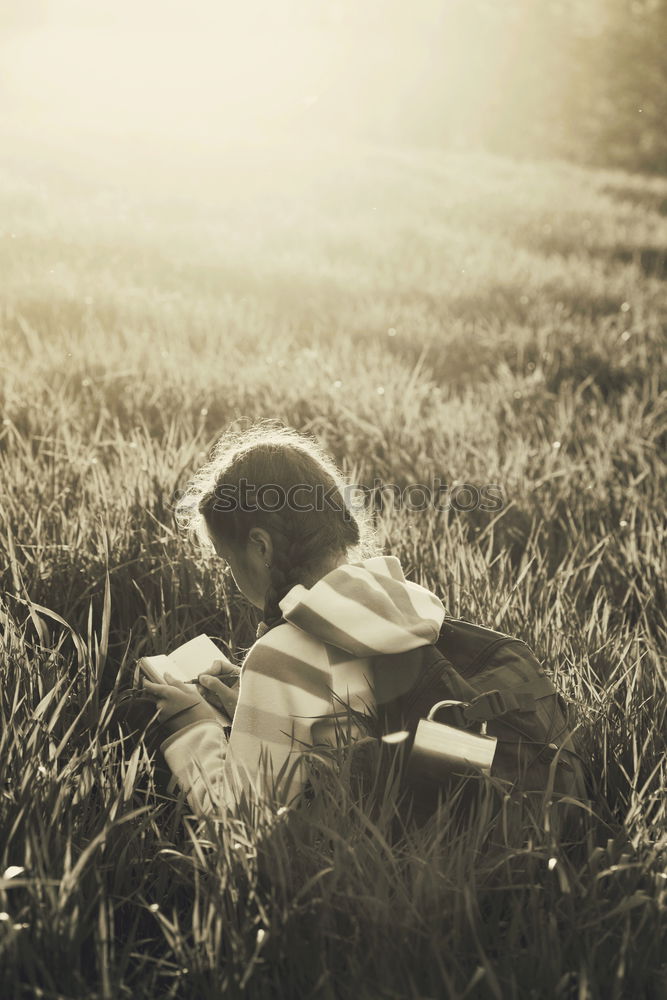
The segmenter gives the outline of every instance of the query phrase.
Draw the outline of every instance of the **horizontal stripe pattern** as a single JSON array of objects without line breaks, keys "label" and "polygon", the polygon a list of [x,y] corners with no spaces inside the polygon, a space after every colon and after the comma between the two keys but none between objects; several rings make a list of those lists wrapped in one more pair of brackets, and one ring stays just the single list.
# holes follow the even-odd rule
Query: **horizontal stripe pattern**
[{"label": "horizontal stripe pattern", "polygon": [[420,585],[405,580],[396,557],[374,557],[362,563],[341,565],[318,581],[309,589],[297,584],[280,604],[285,619],[323,641],[347,650],[358,656],[398,652],[436,641],[445,613],[444,606],[437,596]]},{"label": "horizontal stripe pattern", "polygon": [[279,650],[267,646],[256,650],[252,660],[241,675],[239,695],[241,695],[250,675],[267,677],[281,685],[288,685],[300,690],[305,695],[318,697],[329,678],[329,674],[308,662]]},{"label": "horizontal stripe pattern", "polygon": [[[301,603],[294,613],[298,612],[298,627],[321,637],[321,642],[336,646],[350,654],[363,657],[375,655],[374,648],[354,639],[351,633],[317,611]],[[287,621],[292,621],[290,616]]]},{"label": "horizontal stripe pattern", "polygon": [[[379,574],[373,574],[373,581],[376,587],[382,590],[387,596],[393,602],[398,613],[406,617],[412,616],[415,612],[415,608],[405,587],[396,586],[393,580]],[[359,569],[357,567],[353,567],[355,571]]]},{"label": "horizontal stripe pattern", "polygon": [[[339,566],[308,589],[300,584],[292,588],[279,604],[286,622],[269,630],[258,639],[248,653],[241,669],[238,703],[227,747],[221,746],[221,725],[214,731],[209,722],[196,725],[170,739],[164,754],[196,811],[207,811],[226,805],[233,806],[239,793],[269,794],[260,773],[262,758],[269,761],[274,774],[298,758],[303,749],[334,733],[336,716],[345,728],[346,706],[359,713],[372,712],[376,706],[374,673],[377,656],[414,650],[436,640],[446,611],[438,597],[420,585],[405,580],[399,560],[391,556],[380,556]],[[303,768],[299,765],[291,785],[283,794],[298,795],[303,786]],[[215,786],[217,807],[211,796]],[[210,781],[202,783],[203,773]]]},{"label": "horizontal stripe pattern", "polygon": [[402,583],[405,579],[400,562],[396,556],[375,556],[350,565],[362,567],[371,573],[392,577]]},{"label": "horizontal stripe pattern", "polygon": [[[374,608],[369,589],[354,588],[354,596],[350,597],[339,588],[333,588],[324,577],[318,584],[317,606],[309,605],[307,609],[310,613],[318,616],[321,623],[318,635],[323,641],[340,645],[359,656],[398,652],[434,641],[438,634],[439,628],[435,619],[418,619],[415,615],[411,620],[396,614],[392,618],[378,613]],[[288,615],[288,620],[299,623],[305,608],[300,604]],[[343,628],[337,623],[345,623]],[[365,604],[360,602],[365,597]]]},{"label": "horizontal stripe pattern", "polygon": [[352,599],[358,600],[360,608],[367,608],[393,623],[400,623],[411,631],[421,634],[428,634],[428,626],[432,625],[434,632],[431,642],[437,638],[444,614],[444,607],[436,596],[417,584],[405,581],[401,584],[392,579],[382,579],[379,575],[355,577],[351,568],[341,566],[342,578],[338,578],[331,574],[330,585]]}]

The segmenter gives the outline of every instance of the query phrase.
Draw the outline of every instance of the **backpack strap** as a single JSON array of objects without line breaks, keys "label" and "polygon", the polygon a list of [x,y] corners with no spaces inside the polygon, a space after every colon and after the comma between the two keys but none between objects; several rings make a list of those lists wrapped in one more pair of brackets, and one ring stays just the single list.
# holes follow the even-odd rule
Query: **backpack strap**
[{"label": "backpack strap", "polygon": [[536,712],[536,702],[543,698],[547,698],[554,694],[554,687],[548,677],[540,677],[537,673],[534,678],[528,683],[515,688],[507,688],[503,691],[493,690],[480,695],[472,701],[466,717],[471,721],[488,722],[510,712]]},{"label": "backpack strap", "polygon": [[512,713],[535,713],[537,700],[554,695],[557,691],[546,674],[535,671],[528,676],[506,671],[504,667],[483,671],[475,676],[475,687],[459,672],[436,645],[424,645],[405,654],[393,654],[375,658],[375,686],[378,708],[384,708],[384,728],[389,731],[405,727],[406,720],[412,720],[415,726],[420,718],[425,717],[436,701],[446,699],[457,699],[465,704],[440,708],[450,723],[462,729],[474,723],[485,722]]},{"label": "backpack strap", "polygon": [[511,712],[535,712],[535,697],[530,692],[518,693],[508,690],[503,691],[497,690],[492,690],[476,697],[464,711],[465,721],[488,721]]},{"label": "backpack strap", "polygon": [[548,677],[537,675],[529,681],[513,689],[500,690],[495,688],[470,698],[466,706],[451,706],[443,710],[449,712],[454,719],[454,725],[462,726],[474,722],[487,722],[512,712],[524,713],[536,711],[536,701],[541,698],[553,695],[555,689]]}]

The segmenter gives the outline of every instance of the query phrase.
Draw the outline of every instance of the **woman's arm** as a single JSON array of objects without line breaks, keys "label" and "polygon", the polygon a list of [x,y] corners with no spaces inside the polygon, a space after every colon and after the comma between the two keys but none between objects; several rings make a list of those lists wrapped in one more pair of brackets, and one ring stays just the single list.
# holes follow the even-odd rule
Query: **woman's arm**
[{"label": "woman's arm", "polygon": [[238,698],[229,740],[225,740],[223,723],[214,720],[197,722],[168,738],[161,747],[168,765],[183,788],[194,811],[207,813],[226,807],[234,808],[241,794],[286,803],[302,791],[306,781],[300,752],[312,745],[311,726],[317,717],[331,712],[330,676],[326,654],[321,642],[295,636],[298,630],[288,625],[275,627],[253,646],[247,657],[241,674]]}]

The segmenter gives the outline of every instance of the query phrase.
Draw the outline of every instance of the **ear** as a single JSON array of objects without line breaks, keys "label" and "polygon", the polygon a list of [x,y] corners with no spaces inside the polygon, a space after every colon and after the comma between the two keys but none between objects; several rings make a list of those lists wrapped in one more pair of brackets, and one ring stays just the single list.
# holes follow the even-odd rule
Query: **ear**
[{"label": "ear", "polygon": [[250,530],[248,537],[248,544],[252,545],[265,564],[271,565],[273,554],[273,546],[270,534],[262,528],[255,527]]}]

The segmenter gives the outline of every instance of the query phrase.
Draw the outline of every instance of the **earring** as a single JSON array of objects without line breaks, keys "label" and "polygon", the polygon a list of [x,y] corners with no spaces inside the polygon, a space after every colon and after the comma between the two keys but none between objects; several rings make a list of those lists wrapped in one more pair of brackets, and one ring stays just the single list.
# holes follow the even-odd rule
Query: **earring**
[{"label": "earring", "polygon": [[265,562],[266,569],[267,568],[271,568],[271,564],[267,562]]}]

